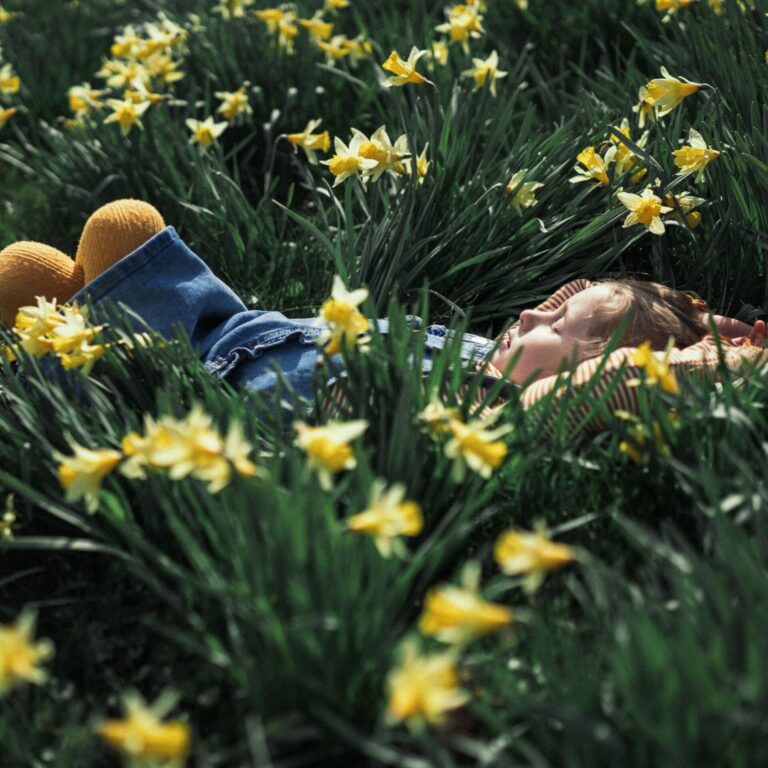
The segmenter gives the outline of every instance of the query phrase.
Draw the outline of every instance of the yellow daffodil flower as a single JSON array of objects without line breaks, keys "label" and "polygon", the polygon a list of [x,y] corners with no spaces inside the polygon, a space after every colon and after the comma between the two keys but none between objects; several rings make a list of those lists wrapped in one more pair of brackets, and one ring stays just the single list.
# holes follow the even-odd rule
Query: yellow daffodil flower
[{"label": "yellow daffodil flower", "polygon": [[373,486],[368,507],[362,512],[354,515],[347,520],[347,529],[353,532],[366,534],[372,536],[376,547],[381,555],[386,558],[394,554],[405,557],[406,551],[399,536],[417,536],[423,528],[423,518],[421,508],[415,501],[404,501],[406,489],[403,484],[396,484],[387,489],[383,481],[377,480]]},{"label": "yellow daffodil flower", "polygon": [[188,725],[182,721],[162,721],[176,704],[176,696],[164,693],[153,705],[149,706],[140,695],[135,693],[124,696],[123,701],[125,715],[124,719],[113,719],[104,721],[97,727],[97,732],[111,747],[138,764],[145,765],[155,765],[165,768],[177,768],[185,762],[189,751],[191,740],[191,733]]},{"label": "yellow daffodil flower", "polygon": [[[632,363],[644,371],[646,385],[653,386],[659,385],[663,392],[674,394],[678,392],[679,386],[673,372],[669,368],[668,359],[673,343],[668,344],[666,351],[662,353],[652,351],[650,342],[644,342],[631,355]],[[631,383],[635,386],[639,380],[635,379]]]},{"label": "yellow daffodil flower", "polygon": [[475,81],[475,89],[481,88],[485,84],[486,80],[490,80],[490,92],[492,96],[496,97],[496,80],[507,76],[509,72],[498,70],[498,55],[495,49],[487,59],[473,58],[473,68],[462,71],[462,77],[472,77]]},{"label": "yellow daffodil flower", "polygon": [[[418,177],[418,183],[422,184],[428,172],[431,163],[427,158],[427,152],[429,147],[429,143],[427,143],[420,154],[416,158],[416,170]],[[405,173],[410,176],[413,172],[413,161],[409,159],[403,162],[403,165]],[[406,140],[406,148],[407,146],[407,138]]]},{"label": "yellow daffodil flower", "polygon": [[523,209],[531,207],[538,202],[535,195],[536,190],[545,186],[540,182],[533,182],[525,181],[529,170],[525,168],[514,173],[512,177],[505,187],[504,191],[506,195],[511,196],[509,203],[510,207],[514,208],[518,215],[523,216]]},{"label": "yellow daffodil flower", "polygon": [[110,51],[111,55],[116,58],[129,58],[133,56],[142,39],[137,33],[135,29],[131,24],[123,28],[122,34],[115,35]]},{"label": "yellow daffodil flower", "polygon": [[600,157],[592,146],[583,149],[577,156],[577,164],[573,167],[577,174],[569,179],[569,183],[578,183],[588,181],[595,181],[602,185],[608,185],[610,181],[607,171],[609,165],[614,159],[617,149],[615,145],[611,145],[607,150],[604,156]]},{"label": "yellow daffodil flower", "polygon": [[670,212],[671,208],[664,205],[661,199],[650,188],[646,188],[640,195],[620,191],[617,196],[620,201],[630,212],[622,224],[625,228],[641,223],[652,234],[661,235],[665,234],[665,227],[660,215]]},{"label": "yellow daffodil flower", "polygon": [[419,621],[419,629],[423,634],[435,637],[442,642],[452,644],[464,644],[481,635],[509,626],[515,617],[509,607],[484,600],[475,590],[453,585],[444,585],[432,589],[425,598],[423,611]]},{"label": "yellow daffodil flower", "polygon": [[349,7],[349,0],[324,0],[324,9],[332,12]]},{"label": "yellow daffodil flower", "polygon": [[694,182],[699,183],[703,180],[705,167],[713,160],[720,156],[720,152],[708,146],[700,133],[693,128],[689,128],[689,145],[685,145],[672,153],[675,158],[674,163],[680,170],[677,175],[684,175],[696,172]]},{"label": "yellow daffodil flower", "polygon": [[190,118],[185,121],[186,127],[193,133],[188,143],[195,143],[199,145],[203,151],[206,151],[213,143],[217,141],[229,124],[225,121],[215,123],[213,117],[209,116],[205,120],[201,121]]},{"label": "yellow daffodil flower", "polygon": [[11,12],[0,6],[0,24],[4,25],[8,23],[19,15],[17,12]]},{"label": "yellow daffodil flower", "polygon": [[239,117],[250,115],[254,112],[248,102],[247,87],[246,83],[237,90],[233,92],[215,92],[214,96],[223,102],[216,110],[230,123],[235,122]]},{"label": "yellow daffodil flower", "polygon": [[365,346],[369,339],[366,334],[369,328],[369,320],[356,309],[368,296],[368,291],[365,287],[348,292],[340,276],[334,276],[331,297],[322,305],[318,319],[329,327],[317,339],[318,344],[325,345],[325,352],[330,355],[336,354],[343,348],[349,348],[354,345]]},{"label": "yellow daffodil flower", "polygon": [[335,176],[334,187],[351,177],[360,175],[361,181],[365,182],[365,172],[377,166],[378,162],[374,159],[361,157],[360,151],[363,140],[360,135],[354,135],[348,147],[338,136],[334,138],[335,155],[330,160],[321,162],[329,167],[329,171]]},{"label": "yellow daffodil flower", "polygon": [[459,675],[456,665],[456,653],[452,650],[430,655],[421,655],[415,642],[404,643],[401,661],[398,667],[391,671],[388,678],[389,698],[387,713],[389,720],[393,722],[403,721],[414,725],[424,723],[439,725],[444,721],[447,712],[463,705],[469,700],[469,696],[459,687]]},{"label": "yellow daffodil flower", "polygon": [[213,12],[221,15],[223,19],[238,18],[244,18],[246,7],[253,5],[254,0],[219,0],[218,4],[212,8]]},{"label": "yellow daffodil flower", "polygon": [[485,422],[481,421],[464,422],[453,418],[449,423],[449,430],[452,436],[445,446],[445,453],[447,457],[454,460],[452,475],[455,482],[462,482],[465,476],[467,466],[486,480],[502,463],[508,450],[506,444],[498,439],[512,429],[508,425],[489,431]]},{"label": "yellow daffodil flower", "polygon": [[553,542],[542,528],[532,532],[509,530],[500,535],[494,546],[494,557],[503,572],[510,575],[528,574],[524,586],[525,592],[534,593],[543,581],[547,572],[565,565],[574,559],[574,550],[566,545]]},{"label": "yellow daffodil flower", "polygon": [[[628,145],[622,142],[617,134],[611,134],[610,139],[616,147],[616,151],[613,157],[614,167],[614,178],[617,179],[627,171],[631,169],[638,159],[636,154],[630,149]],[[631,132],[628,118],[623,118],[619,127],[619,133],[627,139],[632,140]],[[646,130],[634,143],[642,149],[645,147],[650,133]],[[635,184],[647,171],[647,169],[641,169],[641,171],[632,175],[630,181]]]},{"label": "yellow daffodil flower", "polygon": [[149,101],[138,103],[128,100],[107,99],[107,106],[114,111],[103,121],[105,125],[112,122],[118,122],[123,136],[126,136],[134,125],[143,130],[141,117],[151,105]]},{"label": "yellow daffodil flower", "polygon": [[135,89],[148,89],[151,82],[150,74],[144,65],[134,60],[125,61],[115,60],[106,60],[95,76],[105,79],[108,86],[117,89],[128,87]]},{"label": "yellow daffodil flower", "polygon": [[657,12],[665,14],[662,23],[668,23],[674,14],[676,14],[678,11],[691,5],[694,0],[655,0],[655,8]]},{"label": "yellow daffodil flower", "polygon": [[447,22],[436,26],[436,31],[447,34],[452,42],[460,42],[465,53],[469,54],[469,38],[479,38],[485,31],[482,25],[482,17],[475,6],[468,4],[460,4],[446,10]]},{"label": "yellow daffodil flower", "polygon": [[287,11],[278,23],[278,42],[279,48],[289,54],[294,53],[294,40],[298,33],[298,27],[296,23],[297,15],[295,11]]},{"label": "yellow daffodil flower", "polygon": [[16,522],[16,512],[14,508],[14,498],[13,494],[9,494],[6,498],[6,504],[5,511],[0,521],[0,539],[5,540],[12,540],[14,537],[14,533],[13,528]]},{"label": "yellow daffodil flower", "polygon": [[714,11],[718,15],[722,13],[723,4],[726,0],[708,0],[708,4]]},{"label": "yellow daffodil flower", "polygon": [[[669,193],[665,196],[665,203],[671,210],[670,217],[682,222],[681,213],[685,216],[688,226],[692,229],[696,228],[701,222],[701,213],[692,209],[702,206],[706,202],[704,198],[696,197],[686,191],[676,195]],[[681,210],[679,212],[675,205],[675,201]]]},{"label": "yellow daffodil flower", "polygon": [[319,10],[309,19],[298,19],[299,25],[306,29],[311,38],[315,41],[326,41],[330,39],[333,32],[334,24],[323,19],[323,10]]},{"label": "yellow daffodil flower", "polygon": [[350,55],[350,50],[347,39],[344,35],[335,35],[327,42],[321,40],[317,41],[317,45],[325,54],[327,64],[333,66],[336,61]]},{"label": "yellow daffodil flower", "polygon": [[420,50],[413,45],[407,60],[401,59],[396,51],[393,50],[388,58],[381,66],[385,70],[393,73],[393,76],[388,77],[383,84],[386,87],[399,87],[409,84],[424,84],[435,85],[415,70],[419,59],[428,53],[426,50]]},{"label": "yellow daffodil flower", "polygon": [[59,461],[58,472],[59,481],[66,491],[65,500],[74,502],[84,497],[87,511],[92,514],[96,512],[99,504],[99,493],[103,478],[115,469],[124,456],[121,452],[111,449],[90,449],[71,441],[70,446],[75,455],[68,456],[57,452],[54,457]]},{"label": "yellow daffodil flower", "polygon": [[352,128],[353,136],[359,137],[360,143],[359,155],[364,158],[375,160],[377,164],[363,171],[364,180],[370,179],[376,182],[384,172],[389,171],[392,175],[404,174],[405,170],[403,161],[409,156],[407,137],[404,133],[392,144],[383,124],[368,138],[358,129]]},{"label": "yellow daffodil flower", "polygon": [[354,420],[347,422],[338,422],[332,421],[323,426],[310,426],[302,422],[294,422],[294,428],[297,433],[296,444],[307,453],[309,460],[309,468],[317,471],[321,488],[328,491],[332,488],[332,475],[346,469],[353,469],[356,465],[356,460],[349,443],[361,436],[369,426],[366,420]]},{"label": "yellow daffodil flower", "polygon": [[24,610],[13,625],[0,625],[0,696],[4,695],[12,688],[24,682],[42,684],[48,678],[40,665],[53,655],[54,649],[52,642],[46,638],[34,642],[33,637],[35,632],[36,616],[32,611]]},{"label": "yellow daffodil flower", "polygon": [[645,99],[652,107],[657,118],[665,116],[678,106],[683,99],[701,89],[701,84],[679,79],[671,76],[665,67],[661,67],[662,77],[650,80],[645,86]]},{"label": "yellow daffodil flower", "polygon": [[446,66],[448,62],[449,50],[447,43],[443,40],[437,40],[432,43],[431,49],[427,55],[431,61],[441,66]]},{"label": "yellow daffodil flower", "polygon": [[451,422],[459,418],[459,412],[458,408],[452,407],[446,407],[440,398],[435,396],[421,412],[416,417],[423,426],[424,430],[430,434],[434,439],[449,432],[450,428]]},{"label": "yellow daffodil flower", "polygon": [[349,53],[350,61],[354,66],[359,60],[367,58],[373,53],[372,43],[361,34],[351,39],[344,38],[343,44]]},{"label": "yellow daffodil flower", "polygon": [[638,116],[638,127],[642,130],[645,125],[646,118],[650,118],[651,121],[655,120],[655,115],[653,105],[648,96],[648,92],[646,86],[640,86],[638,93],[639,102],[631,108]]},{"label": "yellow daffodil flower", "polygon": [[0,108],[0,129],[2,129],[9,120],[18,112],[18,108],[14,107],[8,108]]},{"label": "yellow daffodil flower", "polygon": [[93,109],[99,110],[103,108],[103,104],[100,100],[106,91],[92,89],[89,83],[82,83],[84,84],[70,87],[68,91],[69,110],[77,116],[87,114]]},{"label": "yellow daffodil flower", "polygon": [[160,83],[168,84],[179,81],[185,76],[184,72],[178,71],[179,61],[168,55],[164,55],[158,54],[146,60],[146,70],[151,78]]},{"label": "yellow daffodil flower", "polygon": [[10,64],[4,64],[0,69],[0,92],[4,95],[11,95],[17,93],[20,89],[20,77],[13,72]]},{"label": "yellow daffodil flower", "polygon": [[294,146],[294,151],[298,151],[299,146],[304,151],[310,164],[314,165],[318,164],[317,151],[328,152],[330,148],[330,136],[328,131],[324,131],[318,134],[314,133],[315,129],[321,124],[322,119],[313,119],[308,122],[303,131],[298,133],[288,134],[284,137]]}]

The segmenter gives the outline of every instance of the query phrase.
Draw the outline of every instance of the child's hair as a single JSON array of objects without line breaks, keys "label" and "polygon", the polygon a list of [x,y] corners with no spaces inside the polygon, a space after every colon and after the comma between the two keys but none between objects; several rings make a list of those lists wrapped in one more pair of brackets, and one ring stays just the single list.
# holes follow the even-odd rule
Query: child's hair
[{"label": "child's hair", "polygon": [[663,350],[672,336],[676,347],[686,347],[699,341],[708,331],[706,302],[681,291],[654,282],[637,280],[603,280],[594,283],[612,288],[612,299],[605,311],[595,316],[595,329],[593,337],[581,345],[581,354],[591,357],[603,354],[619,322],[631,310],[630,319],[618,346],[636,346],[649,341],[653,350]]}]

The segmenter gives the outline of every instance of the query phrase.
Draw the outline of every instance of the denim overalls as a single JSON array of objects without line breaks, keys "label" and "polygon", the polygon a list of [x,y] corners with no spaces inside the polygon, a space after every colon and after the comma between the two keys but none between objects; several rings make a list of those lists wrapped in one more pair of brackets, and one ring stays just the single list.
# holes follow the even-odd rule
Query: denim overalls
[{"label": "denim overalls", "polygon": [[[273,368],[278,365],[300,396],[310,399],[313,391],[313,377],[317,372],[318,351],[316,340],[326,326],[315,318],[291,319],[276,311],[248,310],[242,302],[181,239],[170,225],[104,272],[73,296],[68,302],[82,305],[90,301],[96,310],[99,302],[105,300],[126,305],[162,336],[170,337],[175,326],[181,324],[198,352],[206,369],[234,386],[267,393],[274,388],[278,378]],[[493,349],[494,341],[465,333],[462,344],[462,359],[480,361]],[[449,332],[444,326],[432,325],[427,328],[425,343],[429,351],[424,357],[423,373],[431,367],[430,353],[444,346]],[[387,320],[374,320],[378,330],[386,334],[389,325]]]}]

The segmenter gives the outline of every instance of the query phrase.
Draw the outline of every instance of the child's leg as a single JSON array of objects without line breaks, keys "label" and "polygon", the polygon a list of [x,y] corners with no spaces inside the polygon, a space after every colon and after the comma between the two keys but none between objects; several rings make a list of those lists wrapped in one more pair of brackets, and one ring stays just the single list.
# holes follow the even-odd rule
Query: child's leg
[{"label": "child's leg", "polygon": [[83,287],[84,281],[82,268],[65,254],[50,246],[38,242],[21,241],[10,245],[0,252],[0,323],[9,326],[13,326],[18,309],[22,306],[36,304],[36,296],[42,296],[49,300],[56,299],[63,303]]}]

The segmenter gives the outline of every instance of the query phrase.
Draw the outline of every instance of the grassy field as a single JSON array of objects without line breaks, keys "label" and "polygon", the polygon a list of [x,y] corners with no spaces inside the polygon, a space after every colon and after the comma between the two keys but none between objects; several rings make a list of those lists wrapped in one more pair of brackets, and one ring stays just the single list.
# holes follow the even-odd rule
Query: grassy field
[{"label": "grassy field", "polygon": [[[133,340],[128,318],[110,317],[111,345],[91,367],[53,375],[49,358],[19,352],[18,368],[0,355],[0,758],[3,768],[190,765],[199,768],[261,766],[501,766],[535,768],[591,766],[760,766],[768,764],[768,378],[755,370],[682,385],[675,395],[646,384],[649,407],[593,438],[569,419],[592,395],[578,392],[556,412],[550,399],[524,412],[514,393],[495,424],[503,462],[459,475],[448,437],[432,431],[422,414],[438,394],[467,422],[477,375],[462,370],[452,343],[424,382],[409,360],[421,343],[402,318],[409,313],[489,336],[570,279],[635,276],[656,280],[706,298],[714,310],[750,322],[764,316],[768,299],[768,0],[517,0],[494,0],[453,7],[421,0],[304,0],[270,9],[263,0],[3,0],[0,9],[0,248],[19,239],[41,240],[72,254],[89,213],[122,196],[148,200],[246,304],[299,316],[317,315],[338,273],[352,288],[367,287],[366,315],[392,317],[392,332],[344,354],[350,375],[340,411],[319,390],[306,422],[364,421],[365,430],[335,457],[346,467],[328,479],[314,469],[321,454],[257,396],[247,398],[207,374],[185,338]],[[207,471],[127,460],[162,430],[219,445]],[[358,130],[369,138],[383,125],[393,146],[385,173],[343,176],[339,154]],[[616,195],[649,187],[671,206],[662,235],[624,224],[629,212]],[[643,87],[663,69],[680,83],[698,84],[667,113],[643,109]],[[102,452],[104,471],[90,470],[87,496],[62,488],[62,467],[77,445]],[[397,536],[373,535],[358,515],[370,507],[379,480],[402,524]],[[516,534],[544,527],[532,565],[519,568],[507,554]],[[408,83],[388,85],[391,51],[406,61],[412,46],[423,52]],[[710,162],[680,167],[673,152],[702,140]]]}]

